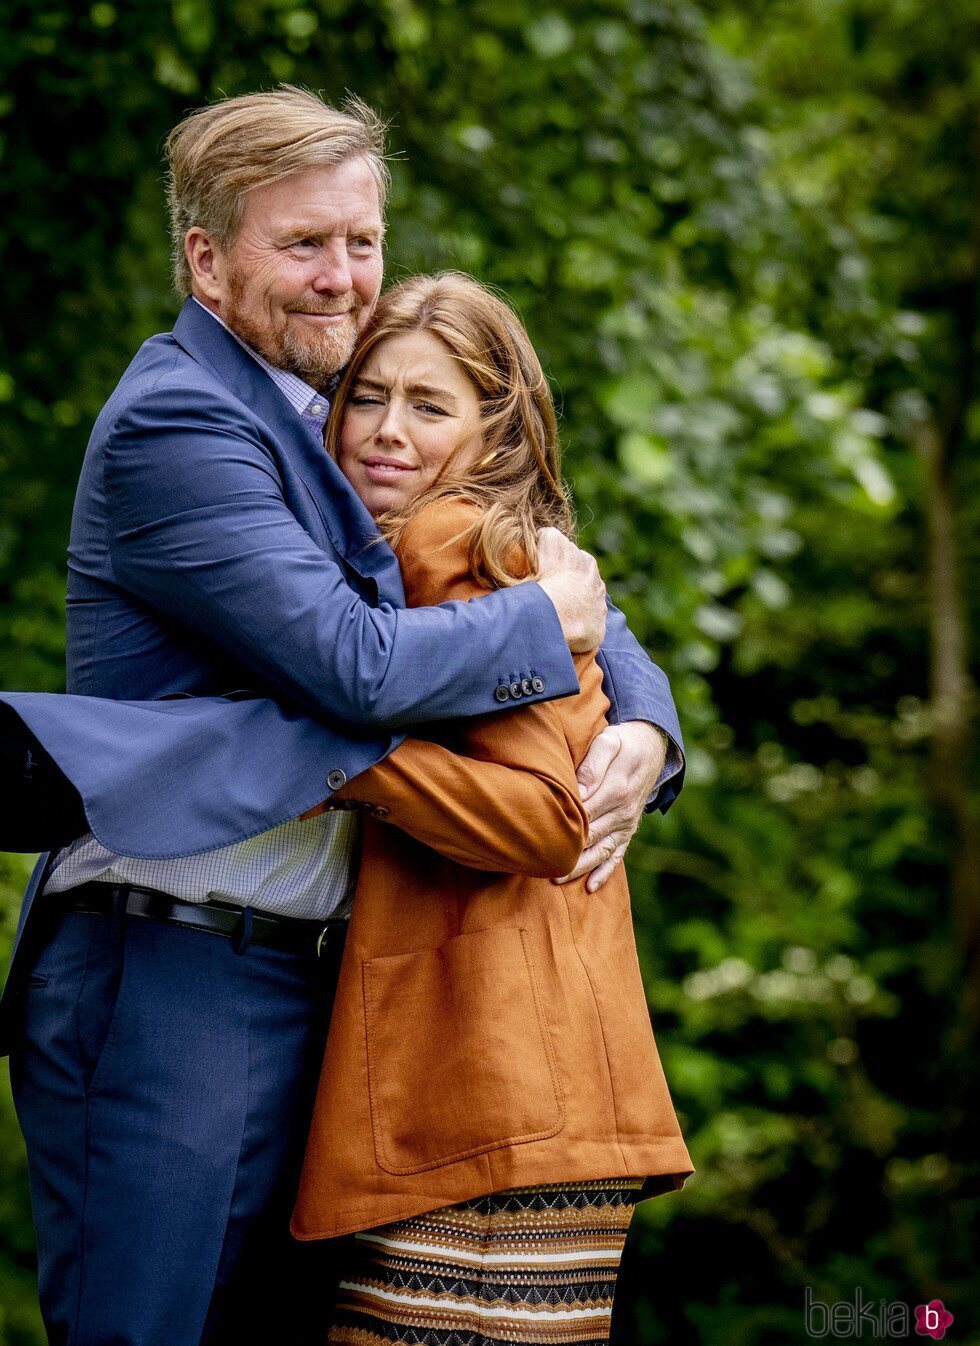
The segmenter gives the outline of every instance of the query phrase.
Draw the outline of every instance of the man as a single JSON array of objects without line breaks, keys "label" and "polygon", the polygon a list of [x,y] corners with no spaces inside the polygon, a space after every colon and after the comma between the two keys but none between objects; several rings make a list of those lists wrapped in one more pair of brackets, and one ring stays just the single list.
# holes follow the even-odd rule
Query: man
[{"label": "man", "polygon": [[[124,735],[70,767],[94,832],[40,861],[27,893],[6,1001],[15,1098],[29,1150],[43,1312],[52,1342],[157,1344],[323,1340],[324,1250],[291,1245],[285,1230],[327,1024],[356,842],[351,814],[332,811],[302,822],[298,814],[393,749],[411,723],[482,714],[578,690],[569,651],[594,647],[607,619],[596,563],[551,530],[543,536],[541,578],[469,603],[406,611],[396,561],[321,444],[331,390],[381,290],[385,171],[378,121],[357,102],[340,114],[306,92],[287,89],[220,102],[180,123],[167,142],[177,285],[187,297],[173,333],[152,338],[136,356],[96,423],[79,480],[69,553],[68,690],[85,698],[160,699],[158,709],[119,708],[143,759],[159,762],[159,817],[133,806]],[[587,762],[594,842],[579,865],[599,882],[621,855],[654,783],[664,810],[680,785],[679,729],[665,682],[611,609],[602,658],[616,725],[599,737]],[[166,697],[201,696],[208,732],[196,735]],[[215,707],[214,694],[250,693]]]}]

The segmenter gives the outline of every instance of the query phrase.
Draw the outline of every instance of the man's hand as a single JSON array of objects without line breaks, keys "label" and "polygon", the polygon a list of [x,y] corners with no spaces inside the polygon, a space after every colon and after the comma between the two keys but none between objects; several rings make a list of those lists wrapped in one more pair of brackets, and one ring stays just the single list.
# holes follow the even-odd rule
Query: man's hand
[{"label": "man's hand", "polygon": [[594,558],[571,542],[557,529],[549,527],[538,531],[538,583],[554,604],[569,648],[573,653],[586,652],[598,648],[604,636],[606,620],[605,587]]},{"label": "man's hand", "polygon": [[589,819],[589,830],[584,850],[575,869],[558,883],[565,883],[591,871],[586,887],[593,893],[608,879],[621,860],[643,814],[644,806],[664,765],[667,741],[663,732],[649,723],[637,721],[607,727],[593,741],[577,773],[580,793]]}]

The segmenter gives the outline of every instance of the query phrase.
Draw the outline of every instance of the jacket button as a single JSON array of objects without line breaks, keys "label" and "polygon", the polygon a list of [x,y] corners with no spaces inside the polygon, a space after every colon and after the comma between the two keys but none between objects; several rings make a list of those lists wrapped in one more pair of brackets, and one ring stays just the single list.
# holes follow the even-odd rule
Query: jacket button
[{"label": "jacket button", "polygon": [[330,771],[326,779],[326,783],[331,790],[336,791],[342,788],[347,782],[347,778],[345,772],[340,769],[335,769]]},{"label": "jacket button", "polygon": [[533,694],[534,690],[532,682],[529,678],[524,678],[521,682],[522,695],[529,696]]},{"label": "jacket button", "polygon": [[518,699],[523,696],[522,684],[520,681],[516,681],[509,685],[512,698]]},{"label": "jacket button", "polygon": [[545,686],[544,680],[539,676],[535,676],[530,680],[532,689],[535,693],[539,693],[543,691]]},{"label": "jacket button", "polygon": [[499,702],[503,702],[510,699],[511,693],[510,685],[502,684],[495,689],[495,699]]}]

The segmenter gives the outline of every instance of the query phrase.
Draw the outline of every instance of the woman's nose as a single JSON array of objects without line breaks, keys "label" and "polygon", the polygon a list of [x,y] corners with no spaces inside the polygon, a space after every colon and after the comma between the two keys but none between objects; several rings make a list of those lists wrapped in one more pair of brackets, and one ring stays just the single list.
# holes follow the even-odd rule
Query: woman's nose
[{"label": "woman's nose", "polygon": [[402,444],[406,443],[404,428],[400,409],[395,401],[389,401],[385,408],[384,413],[375,433],[375,438],[378,443],[385,444]]}]

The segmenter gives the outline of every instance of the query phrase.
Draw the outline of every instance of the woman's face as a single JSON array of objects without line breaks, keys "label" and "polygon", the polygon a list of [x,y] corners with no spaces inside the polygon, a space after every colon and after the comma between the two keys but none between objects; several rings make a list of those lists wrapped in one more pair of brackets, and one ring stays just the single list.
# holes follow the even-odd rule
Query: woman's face
[{"label": "woman's face", "polygon": [[433,483],[458,445],[461,451],[453,466],[464,470],[475,462],[481,450],[480,401],[474,384],[438,338],[428,332],[413,332],[383,340],[371,351],[353,385],[344,410],[339,439],[339,466],[373,516],[404,507],[417,492]]}]

